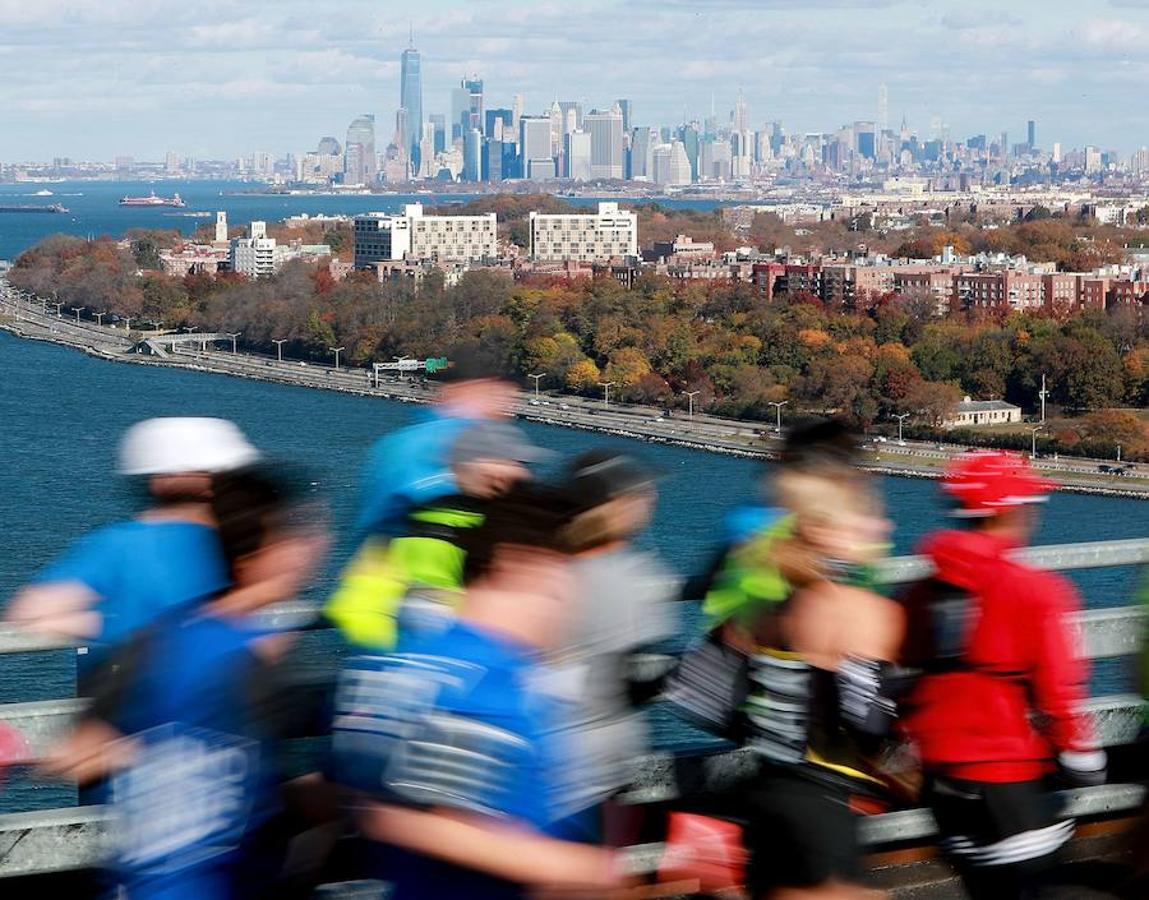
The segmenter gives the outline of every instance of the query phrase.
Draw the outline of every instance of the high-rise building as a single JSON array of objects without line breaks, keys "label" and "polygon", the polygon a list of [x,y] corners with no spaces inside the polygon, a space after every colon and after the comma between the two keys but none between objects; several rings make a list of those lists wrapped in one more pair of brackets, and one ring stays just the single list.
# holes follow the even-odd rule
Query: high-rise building
[{"label": "high-rise building", "polygon": [[679,131],[679,136],[691,167],[692,181],[699,180],[700,173],[699,166],[700,136],[696,126],[692,124],[682,125]]},{"label": "high-rise building", "polygon": [[497,182],[504,180],[503,164],[504,144],[501,134],[499,137],[490,137],[486,140],[483,155],[483,169],[482,176],[484,181]]},{"label": "high-rise building", "polygon": [[1055,142],[1052,147],[1051,160],[1054,163],[1061,163],[1062,151],[1060,142]]},{"label": "high-rise building", "polygon": [[464,134],[463,163],[462,179],[465,181],[474,182],[481,180],[482,164],[482,149],[483,141],[482,134],[478,128],[471,128]]},{"label": "high-rise building", "polygon": [[853,138],[855,148],[860,155],[869,159],[874,159],[876,155],[876,145],[875,122],[858,121],[854,123]]},{"label": "high-rise building", "polygon": [[593,178],[622,179],[624,174],[623,167],[624,142],[623,135],[623,118],[621,110],[616,106],[608,112],[591,112],[584,116],[584,126],[591,136],[592,146],[591,157]]},{"label": "high-rise building", "polygon": [[266,223],[262,221],[253,221],[250,225],[248,237],[233,239],[230,243],[229,259],[231,271],[253,279],[267,277],[275,274],[285,261],[287,248],[278,245],[276,239],[266,235]]},{"label": "high-rise building", "polygon": [[228,243],[228,232],[227,215],[226,211],[217,211],[216,215],[215,234],[215,242],[221,244]]},{"label": "high-rise building", "polygon": [[402,260],[408,258],[419,260],[474,261],[496,257],[498,253],[497,222],[495,213],[473,216],[442,216],[424,215],[422,204],[407,204],[401,216],[378,212],[354,217],[354,264],[356,268],[369,268],[376,263]]},{"label": "high-rise building", "polygon": [[551,141],[551,120],[549,116],[522,116],[519,120],[519,153],[521,160],[521,173],[523,177],[530,178],[532,163],[537,163],[536,169],[541,173],[543,160],[553,160]]},{"label": "high-rise building", "polygon": [[542,214],[532,211],[529,216],[530,234],[530,252],[533,259],[544,261],[574,260],[587,262],[608,260],[616,257],[637,256],[637,217],[635,213],[620,211],[616,202],[599,202],[597,214]]},{"label": "high-rise building", "polygon": [[424,118],[422,102],[421,63],[419,51],[410,45],[401,55],[401,91],[400,106],[407,110],[407,130],[405,147],[411,160],[412,170],[419,171],[420,165]]},{"label": "high-rise building", "polygon": [[581,130],[583,126],[583,113],[581,103],[574,101],[558,101],[562,117],[562,132],[564,135],[576,130]]},{"label": "high-rise building", "polygon": [[888,86],[883,82],[878,89],[877,114],[877,126],[880,135],[889,129],[888,108]]},{"label": "high-rise building", "polygon": [[344,182],[350,184],[372,184],[377,178],[377,162],[375,150],[375,132],[374,115],[367,114],[354,119],[348,129],[345,149]]},{"label": "high-rise building", "polygon": [[632,116],[633,110],[633,102],[628,99],[617,99],[616,105],[622,116],[624,133],[629,134],[631,130],[633,120]]},{"label": "high-rise building", "polygon": [[522,94],[515,94],[513,98],[512,107],[512,139],[517,141],[519,134],[519,122],[523,114],[524,106],[524,99]]},{"label": "high-rise building", "polygon": [[428,116],[428,122],[434,127],[434,151],[436,155],[443,153],[446,147],[446,119],[445,114],[432,114]]},{"label": "high-rise building", "polygon": [[653,155],[654,142],[651,127],[635,127],[631,134],[631,167],[630,178],[640,180],[653,180]]},{"label": "high-rise building", "polygon": [[564,157],[565,165],[564,176],[572,180],[583,181],[589,180],[592,176],[591,157],[591,134],[581,131],[571,131],[564,136]]},{"label": "high-rise building", "polygon": [[1036,125],[1034,120],[1028,120],[1027,125],[1027,145],[1029,150],[1032,151],[1036,148]]},{"label": "high-rise building", "polygon": [[487,138],[503,141],[513,141],[514,139],[511,133],[513,120],[513,110],[506,108],[495,108],[485,110],[485,122],[484,133]]},{"label": "high-rise building", "polygon": [[692,169],[683,143],[677,140],[669,144],[665,144],[656,149],[652,165],[656,183],[669,186],[680,186],[692,184]]}]

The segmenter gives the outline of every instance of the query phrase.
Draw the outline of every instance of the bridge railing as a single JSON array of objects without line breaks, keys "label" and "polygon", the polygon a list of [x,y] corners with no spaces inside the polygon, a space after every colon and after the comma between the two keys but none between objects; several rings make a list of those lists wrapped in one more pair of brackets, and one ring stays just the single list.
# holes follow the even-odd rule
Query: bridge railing
[{"label": "bridge railing", "polygon": [[[105,859],[110,847],[109,813],[104,807],[94,806],[0,814],[0,877],[53,873],[89,867]],[[634,804],[667,803],[699,791],[717,790],[752,769],[755,760],[748,750],[680,754],[670,751],[653,752],[636,762],[634,783],[623,799]],[[1140,653],[1145,643],[1146,613],[1138,607],[1106,607],[1083,612],[1075,619],[1083,654],[1092,659],[1118,658]],[[62,736],[88,701],[72,697],[0,705],[0,720],[18,729],[26,739],[28,763],[38,760]],[[1125,540],[1035,547],[1018,552],[1021,558],[1046,568],[1068,570],[1149,564],[1149,540]],[[1142,697],[1131,692],[1090,697],[1084,705],[1106,747],[1130,744],[1137,739],[1142,723]],[[928,840],[937,830],[927,809],[906,809],[869,817],[863,823],[863,841],[870,848]],[[1145,791],[1138,785],[1113,784],[1065,792],[1066,811],[1079,817],[1108,816],[1130,812],[1141,804]],[[269,628],[323,627],[316,605],[295,601],[277,606],[261,615]],[[70,642],[29,633],[4,624],[0,629],[0,654],[53,651],[70,646]],[[929,574],[929,562],[920,556],[889,559],[880,567],[879,580],[890,585],[911,581]],[[634,866],[642,869],[658,854],[657,846],[633,847]]]}]

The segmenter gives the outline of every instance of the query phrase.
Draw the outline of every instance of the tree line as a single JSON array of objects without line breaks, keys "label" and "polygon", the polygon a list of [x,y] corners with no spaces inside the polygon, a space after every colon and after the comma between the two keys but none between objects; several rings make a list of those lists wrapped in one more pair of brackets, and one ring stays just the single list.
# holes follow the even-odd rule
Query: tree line
[{"label": "tree line", "polygon": [[[960,396],[1003,399],[1033,411],[1043,372],[1048,377],[1050,403],[1071,413],[1149,406],[1149,321],[1132,308],[1082,311],[1066,318],[1037,313],[937,315],[930,297],[882,296],[866,311],[827,309],[809,294],[765,302],[749,283],[681,282],[643,275],[630,290],[610,277],[573,281],[539,278],[519,282],[494,269],[469,271],[453,286],[434,273],[419,282],[378,282],[373,273],[357,272],[337,283],[325,265],[290,263],[272,278],[252,281],[231,273],[174,278],[150,266],[163,236],[138,232],[126,243],[52,236],[18,257],[9,277],[16,286],[72,306],[174,327],[195,325],[203,331],[242,332],[247,345],[273,353],[272,340],[287,339],[284,351],[303,358],[328,359],[331,346],[347,346],[347,362],[361,365],[398,356],[448,356],[461,345],[473,345],[512,374],[547,372],[543,387],[597,395],[600,381],[616,381],[619,400],[685,407],[684,391],[699,391],[694,406],[729,416],[773,420],[773,403],[789,400],[788,412],[840,413],[865,430],[907,411],[921,428],[936,428]],[[1082,420],[1064,433],[1049,435],[1050,447],[1071,453],[1074,447],[1123,438],[1127,458],[1149,453],[1144,422],[1128,412],[1123,419]]]}]

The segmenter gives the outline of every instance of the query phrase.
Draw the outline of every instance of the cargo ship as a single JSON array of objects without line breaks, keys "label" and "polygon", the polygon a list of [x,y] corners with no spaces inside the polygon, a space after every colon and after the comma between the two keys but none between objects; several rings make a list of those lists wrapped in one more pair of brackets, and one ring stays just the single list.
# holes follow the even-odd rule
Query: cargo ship
[{"label": "cargo ship", "polygon": [[153,190],[147,197],[124,197],[119,200],[119,206],[144,207],[176,207],[181,208],[187,205],[176,192],[171,198],[157,196]]},{"label": "cargo ship", "polygon": [[58,203],[49,205],[35,205],[31,204],[15,205],[0,205],[0,213],[42,213],[65,214],[69,212],[69,209]]}]

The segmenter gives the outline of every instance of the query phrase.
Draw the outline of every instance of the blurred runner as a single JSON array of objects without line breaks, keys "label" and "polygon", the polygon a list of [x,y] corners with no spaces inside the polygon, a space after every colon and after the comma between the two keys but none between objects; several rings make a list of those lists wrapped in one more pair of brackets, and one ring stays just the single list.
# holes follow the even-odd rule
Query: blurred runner
[{"label": "blurred runner", "polygon": [[853,898],[873,895],[856,884],[861,877],[855,798],[883,792],[871,760],[892,717],[893,705],[887,695],[887,672],[901,643],[902,617],[898,605],[873,592],[871,564],[887,550],[889,530],[874,486],[853,467],[854,442],[842,425],[831,420],[791,431],[773,489],[784,516],[731,553],[704,604],[711,625],[710,639],[688,658],[671,683],[670,698],[699,721],[709,719],[758,752],[760,772],[708,807],[746,821],[745,839],[750,855],[747,886],[752,897]]},{"label": "blurred runner", "polygon": [[436,403],[420,415],[415,423],[384,436],[371,448],[364,472],[356,529],[361,540],[374,536],[388,537],[404,531],[409,510],[459,492],[450,464],[454,439],[471,423],[506,419],[518,393],[518,387],[475,348],[462,347],[452,353],[450,366],[443,375]]},{"label": "blurred runner", "polygon": [[149,505],[131,520],[102,528],[82,539],[11,600],[5,614],[9,621],[42,634],[94,642],[78,656],[79,690],[84,695],[87,676],[99,666],[109,650],[165,612],[217,594],[230,583],[226,561],[222,553],[211,503],[213,476],[253,464],[260,455],[232,422],[210,418],[157,418],[138,423],[127,431],[120,447],[119,473],[142,481]]},{"label": "blurred runner", "polygon": [[391,535],[371,537],[360,549],[342,575],[339,586],[328,603],[326,613],[351,644],[368,649],[388,649],[394,646],[401,608],[409,624],[429,616],[433,618],[454,609],[462,589],[463,551],[460,542],[467,531],[482,523],[485,506],[531,475],[527,464],[545,459],[550,455],[529,443],[517,428],[502,422],[480,421],[466,424],[452,439],[448,458],[450,492],[408,509],[402,526],[393,525]]},{"label": "blurred runner", "polygon": [[84,783],[110,775],[110,804],[115,817],[116,861],[109,878],[131,900],[196,900],[282,896],[273,889],[285,849],[265,831],[277,807],[269,749],[271,722],[264,715],[264,665],[285,649],[286,635],[268,635],[249,618],[259,609],[294,596],[314,568],[324,541],[317,535],[288,527],[286,486],[266,471],[248,469],[215,479],[212,494],[230,586],[213,597],[165,610],[109,654],[105,664],[93,679],[92,706],[69,737],[52,754],[46,768]]},{"label": "blurred runner", "polygon": [[619,881],[615,854],[547,836],[546,831],[555,818],[552,803],[556,766],[562,765],[552,733],[559,716],[553,701],[533,687],[540,653],[562,640],[578,601],[568,555],[559,533],[570,519],[566,499],[526,484],[490,506],[483,524],[467,533],[466,596],[459,615],[442,631],[418,631],[402,636],[395,654],[355,658],[347,664],[337,697],[333,746],[345,783],[361,791],[357,818],[363,836],[379,843],[374,853],[380,876],[394,884],[393,900],[436,897],[475,900],[524,897],[531,886],[578,887],[603,891]]},{"label": "blurred runner", "polygon": [[1050,876],[1059,851],[1072,836],[1073,823],[1059,818],[1054,799],[1041,782],[1057,765],[1072,784],[1098,784],[1105,779],[1106,757],[1079,705],[1087,696],[1087,666],[1077,653],[1069,616],[1081,607],[1072,583],[1058,574],[1035,570],[1011,559],[1010,552],[1027,544],[1037,525],[1036,503],[1045,500],[1052,486],[1038,477],[1022,457],[1004,452],[978,452],[956,461],[947,473],[942,488],[958,504],[955,514],[969,522],[967,531],[945,530],[926,538],[921,549],[935,564],[936,575],[911,587],[904,599],[909,622],[904,663],[924,671],[905,709],[905,728],[917,744],[927,777],[925,796],[942,832],[942,842],[973,897],[1018,898]]},{"label": "blurred runner", "polygon": [[558,738],[570,751],[572,763],[561,772],[560,813],[566,821],[551,831],[575,840],[619,846],[625,838],[636,839],[621,826],[626,811],[607,802],[631,782],[633,761],[649,750],[645,717],[635,708],[658,694],[664,673],[642,664],[641,653],[677,633],[676,581],[654,556],[632,548],[631,541],[650,521],[656,501],[654,472],[632,456],[612,451],[591,451],[576,458],[565,472],[565,488],[581,507],[565,532],[576,556],[573,568],[578,600],[567,640],[551,654],[545,682],[546,690],[565,700],[570,715]]}]

